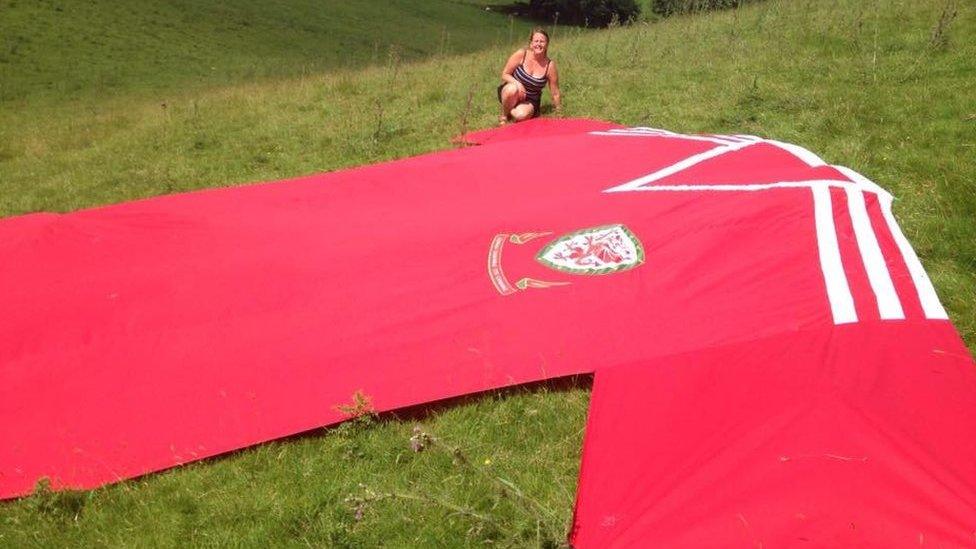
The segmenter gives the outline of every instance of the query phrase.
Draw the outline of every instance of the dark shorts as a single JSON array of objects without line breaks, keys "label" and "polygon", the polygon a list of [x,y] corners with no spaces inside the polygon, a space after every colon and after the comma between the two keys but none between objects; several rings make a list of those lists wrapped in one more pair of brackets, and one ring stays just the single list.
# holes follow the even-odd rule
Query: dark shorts
[{"label": "dark shorts", "polygon": [[[531,103],[534,106],[533,117],[539,116],[540,112],[541,96],[540,99],[535,101],[529,99],[527,102]],[[499,103],[501,103],[501,91],[507,83],[501,83],[497,88],[496,92],[498,99]]]}]

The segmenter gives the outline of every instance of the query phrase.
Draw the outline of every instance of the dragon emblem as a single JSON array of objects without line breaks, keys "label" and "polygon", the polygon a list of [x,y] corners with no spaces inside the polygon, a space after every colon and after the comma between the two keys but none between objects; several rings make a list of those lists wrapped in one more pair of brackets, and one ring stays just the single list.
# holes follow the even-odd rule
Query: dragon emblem
[{"label": "dragon emblem", "polygon": [[644,251],[639,241],[631,231],[621,224],[608,225],[584,229],[563,236],[550,243],[539,252],[536,257],[537,261],[553,269],[574,274],[601,275],[635,268],[644,262]]}]

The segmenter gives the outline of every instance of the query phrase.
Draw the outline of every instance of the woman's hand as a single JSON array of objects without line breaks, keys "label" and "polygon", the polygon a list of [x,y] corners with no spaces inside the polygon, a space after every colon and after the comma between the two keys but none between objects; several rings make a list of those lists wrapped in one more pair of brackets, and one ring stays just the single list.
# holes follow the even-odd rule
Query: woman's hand
[{"label": "woman's hand", "polygon": [[518,90],[520,99],[525,97],[525,95],[526,91],[523,84],[513,77],[512,81],[516,86]]},{"label": "woman's hand", "polygon": [[526,92],[524,87],[522,83],[517,80],[514,77],[504,78],[507,87],[509,85],[514,85],[516,90],[515,96],[518,104],[524,101],[526,96]]},{"label": "woman's hand", "polygon": [[512,75],[508,74],[503,76],[503,80],[508,84],[514,84],[520,96],[524,96],[526,91],[523,84],[519,81]]}]

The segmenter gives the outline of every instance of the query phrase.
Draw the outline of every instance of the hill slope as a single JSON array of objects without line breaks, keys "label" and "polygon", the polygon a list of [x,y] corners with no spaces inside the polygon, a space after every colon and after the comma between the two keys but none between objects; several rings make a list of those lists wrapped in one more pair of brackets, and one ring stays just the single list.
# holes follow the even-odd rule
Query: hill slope
[{"label": "hill slope", "polygon": [[408,61],[436,54],[467,53],[492,45],[511,42],[513,36],[527,33],[530,23],[516,21],[474,5],[445,0],[393,0],[378,2],[255,0],[215,2],[128,0],[122,2],[65,0],[0,0],[0,102],[46,95],[61,99],[81,95],[156,90],[188,85],[197,86],[312,73],[337,69],[360,69],[366,65],[385,64],[393,57]]}]

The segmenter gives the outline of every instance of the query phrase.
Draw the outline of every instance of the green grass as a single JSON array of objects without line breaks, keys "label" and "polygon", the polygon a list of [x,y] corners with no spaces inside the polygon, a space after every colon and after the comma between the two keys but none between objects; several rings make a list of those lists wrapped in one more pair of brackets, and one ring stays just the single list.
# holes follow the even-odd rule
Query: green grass
[{"label": "green grass", "polygon": [[[269,443],[219,459],[88,492],[46,492],[0,508],[0,544],[12,547],[110,546],[263,546],[269,543],[339,547],[454,546],[493,540],[502,545],[559,544],[569,523],[588,393],[584,388],[543,389],[495,394],[407,421],[366,417],[308,436]],[[417,453],[410,445],[412,436],[424,437],[427,446]]]},{"label": "green grass", "polygon": [[[659,23],[595,32],[558,27],[551,48],[562,72],[565,113],[689,132],[752,133],[801,144],[831,162],[855,168],[896,194],[895,212],[971,350],[976,347],[976,7],[959,2],[957,17],[942,29],[948,43],[933,39],[944,3],[903,0],[767,1],[736,10],[670,19]],[[225,457],[83,494],[48,494],[0,505],[0,544],[14,547],[64,545],[297,545],[366,546],[545,545],[563,541],[570,516],[588,392],[579,387],[565,390],[514,391],[438,410],[418,422],[437,439],[432,448],[416,454],[408,446],[415,421],[362,421],[316,435],[269,444]],[[54,68],[23,79],[14,98],[0,102],[0,216],[43,210],[63,211],[178,191],[286,177],[448,148],[450,138],[467,128],[491,126],[497,113],[493,91],[499,68],[510,49],[507,18],[497,18],[487,38],[464,53],[435,49],[411,58],[372,57],[372,46],[357,54],[369,60],[360,68],[319,65],[302,71],[307,56],[260,65],[250,77],[230,55],[209,79],[174,62],[168,76],[152,81],[144,58],[137,55],[114,60],[128,79],[107,94],[98,90],[98,71],[34,92]],[[443,9],[469,9],[491,19],[480,9],[455,3]],[[415,32],[405,24],[396,37]]]},{"label": "green grass", "polygon": [[154,96],[186,87],[198,90],[202,87],[317,73],[338,69],[357,70],[370,65],[383,65],[393,56],[404,61],[476,51],[490,45],[514,43],[514,39],[528,33],[531,24],[481,9],[472,0],[465,3],[449,0],[385,0],[381,2],[253,0],[218,2],[127,0],[0,0],[0,101],[37,101],[41,95],[55,100],[138,92]]}]

